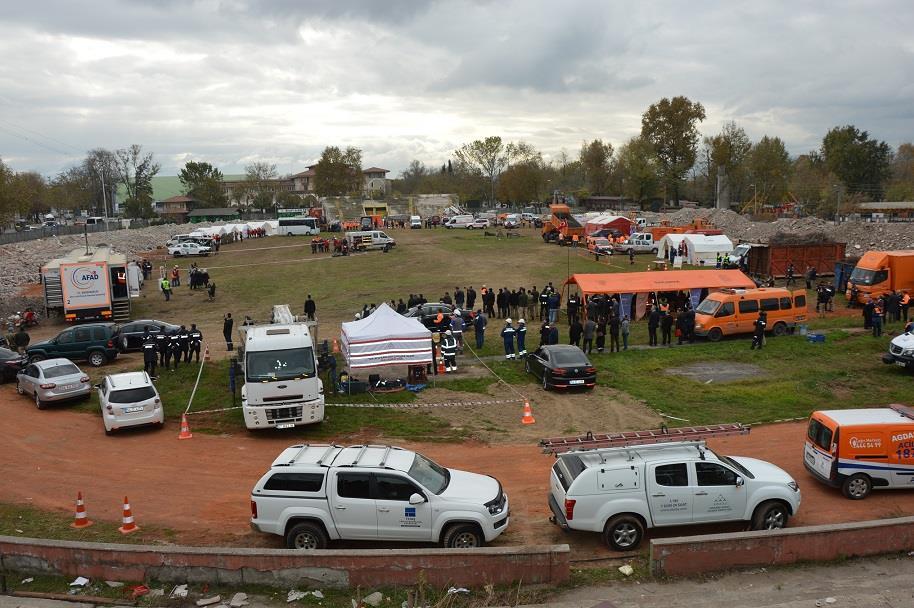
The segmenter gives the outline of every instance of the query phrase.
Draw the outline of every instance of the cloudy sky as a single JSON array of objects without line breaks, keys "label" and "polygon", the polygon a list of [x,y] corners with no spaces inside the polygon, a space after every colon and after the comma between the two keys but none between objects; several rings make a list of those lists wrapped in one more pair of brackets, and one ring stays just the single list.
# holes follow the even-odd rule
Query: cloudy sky
[{"label": "cloudy sky", "polygon": [[723,122],[735,119],[755,140],[765,134],[781,136],[794,154],[816,148],[829,127],[851,123],[894,145],[914,138],[914,3],[909,1],[763,1],[449,0],[440,2],[412,0],[37,0],[3,1],[0,21],[0,157],[16,169],[53,174],[80,159],[92,147],[119,148],[136,142],[155,153],[164,175],[173,174],[188,160],[206,160],[231,175],[255,159],[275,162],[280,173],[296,172],[316,159],[325,145],[361,146],[364,166],[377,165],[398,173],[414,158],[437,167],[463,142],[493,134],[534,144],[550,159],[563,150],[575,155],[584,139],[602,138],[618,145],[640,131],[640,115],[648,105],[665,96],[685,95],[704,104],[708,115],[701,131],[716,134]]}]

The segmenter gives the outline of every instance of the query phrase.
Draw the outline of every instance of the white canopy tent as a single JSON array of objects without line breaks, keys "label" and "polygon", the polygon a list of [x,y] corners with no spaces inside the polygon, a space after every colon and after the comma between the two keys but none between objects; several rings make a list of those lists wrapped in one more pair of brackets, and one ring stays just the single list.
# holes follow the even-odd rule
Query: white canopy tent
[{"label": "white canopy tent", "polygon": [[416,319],[403,317],[386,304],[382,304],[369,316],[361,320],[342,323],[342,352],[350,370],[393,365],[424,365],[432,362],[432,351],[431,332]]},{"label": "white canopy tent", "polygon": [[716,262],[717,255],[726,255],[733,251],[734,247],[732,241],[724,235],[683,234],[686,249],[685,256],[687,263],[694,265],[704,264],[713,266]]},{"label": "white canopy tent", "polygon": [[678,248],[680,244],[687,235],[683,234],[666,234],[659,242],[657,246],[658,251],[656,256],[661,259],[669,259],[671,250],[676,250],[678,253]]}]

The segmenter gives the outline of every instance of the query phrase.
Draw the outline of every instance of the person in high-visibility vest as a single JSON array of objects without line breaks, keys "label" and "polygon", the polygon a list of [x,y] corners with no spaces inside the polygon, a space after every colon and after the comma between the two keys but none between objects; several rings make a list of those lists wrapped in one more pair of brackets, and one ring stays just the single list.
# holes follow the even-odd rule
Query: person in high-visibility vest
[{"label": "person in high-visibility vest", "polygon": [[501,332],[501,336],[503,339],[505,355],[505,360],[513,360],[515,357],[514,343],[516,331],[513,326],[511,318],[506,318],[505,325]]},{"label": "person in high-visibility vest", "polygon": [[163,292],[166,302],[170,301],[171,290],[171,286],[170,282],[167,277],[161,280],[161,289]]},{"label": "person in high-visibility vest", "polygon": [[457,341],[451,330],[447,330],[441,340],[441,353],[444,360],[445,372],[457,371],[456,355],[457,357]]},{"label": "person in high-visibility vest", "polygon": [[910,294],[905,290],[902,295],[900,301],[902,319],[903,323],[907,324],[908,320],[908,315],[910,304]]}]

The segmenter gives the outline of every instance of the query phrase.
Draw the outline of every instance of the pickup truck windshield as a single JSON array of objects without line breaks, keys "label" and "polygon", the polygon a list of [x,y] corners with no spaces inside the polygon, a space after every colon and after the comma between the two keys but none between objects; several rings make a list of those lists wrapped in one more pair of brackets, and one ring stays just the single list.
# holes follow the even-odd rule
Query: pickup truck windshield
[{"label": "pickup truck windshield", "polygon": [[696,309],[696,313],[710,315],[714,315],[720,307],[721,302],[708,298],[707,297]]},{"label": "pickup truck windshield", "polygon": [[888,279],[888,270],[873,270],[856,267],[853,271],[849,280],[853,283],[867,286],[882,283]]},{"label": "pickup truck windshield", "polygon": [[413,462],[408,471],[408,475],[430,491],[437,495],[442,493],[448,486],[450,479],[450,474],[448,470],[427,458],[417,453]]},{"label": "pickup truck windshield", "polygon": [[744,466],[737,462],[733,459],[729,457],[718,454],[714,452],[720,461],[726,464],[740,472],[741,474],[750,479],[755,479],[754,475]]},{"label": "pickup truck windshield", "polygon": [[246,353],[246,381],[265,381],[288,380],[310,378],[315,376],[314,356],[311,347],[292,349]]}]

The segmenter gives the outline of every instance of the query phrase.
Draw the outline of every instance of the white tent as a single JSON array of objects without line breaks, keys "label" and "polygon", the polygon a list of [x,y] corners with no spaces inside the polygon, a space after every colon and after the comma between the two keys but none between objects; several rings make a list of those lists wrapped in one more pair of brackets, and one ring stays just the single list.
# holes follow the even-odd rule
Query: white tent
[{"label": "white tent", "polygon": [[432,353],[431,332],[416,319],[403,317],[386,304],[382,304],[370,315],[364,319],[342,324],[342,351],[350,370],[364,368],[394,365],[424,365],[432,362]]},{"label": "white tent", "polygon": [[686,260],[689,264],[696,265],[702,264],[713,266],[716,264],[716,259],[718,254],[725,255],[733,251],[734,246],[731,240],[724,235],[683,234],[686,249],[685,256]]},{"label": "white tent", "polygon": [[687,235],[683,234],[666,234],[659,242],[657,246],[658,251],[656,256],[660,259],[669,259],[670,254],[670,250],[676,250],[678,253],[678,248],[680,244]]}]

